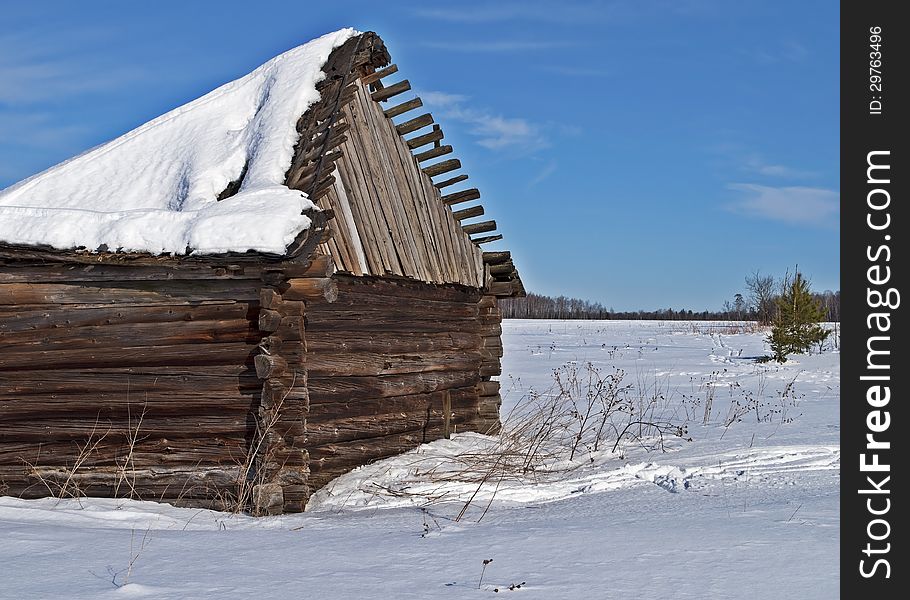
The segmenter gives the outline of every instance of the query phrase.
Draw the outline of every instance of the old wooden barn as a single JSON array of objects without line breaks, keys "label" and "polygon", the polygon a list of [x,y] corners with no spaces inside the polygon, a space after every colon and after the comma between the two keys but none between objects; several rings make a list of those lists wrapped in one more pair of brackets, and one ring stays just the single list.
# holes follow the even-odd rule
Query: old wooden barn
[{"label": "old wooden barn", "polygon": [[[496,299],[525,293],[508,251],[484,252],[481,245],[501,238],[481,207],[440,127],[423,111],[377,35],[346,30],[321,39],[319,49],[273,61],[272,71],[259,71],[82,156],[0,192],[0,494],[27,497],[84,495],[130,497],[226,510],[241,505],[266,514],[301,511],[311,493],[347,470],[459,431],[491,432],[499,427],[500,317]],[[261,80],[245,118],[214,118],[195,139],[166,137],[196,130],[181,120],[221,105]],[[219,138],[239,139],[226,159],[215,157],[205,169],[179,155],[186,143],[215,144],[203,135],[223,125]],[[315,203],[276,224],[269,212],[270,188],[253,184],[278,171],[282,203],[293,189],[292,202]],[[299,108],[282,137],[261,124],[270,114]],[[279,252],[255,241],[261,230],[286,223]],[[180,253],[154,245],[173,232],[197,231]],[[315,62],[313,82],[297,81],[286,72],[293,60]],[[173,170],[172,198],[161,198],[162,206],[144,205]],[[311,101],[276,103],[298,85],[317,90]],[[84,208],[107,193],[115,204],[108,212]],[[270,143],[288,145],[286,154],[266,152]],[[129,155],[147,140],[161,145]],[[230,177],[208,177],[215,169],[228,169]]]}]

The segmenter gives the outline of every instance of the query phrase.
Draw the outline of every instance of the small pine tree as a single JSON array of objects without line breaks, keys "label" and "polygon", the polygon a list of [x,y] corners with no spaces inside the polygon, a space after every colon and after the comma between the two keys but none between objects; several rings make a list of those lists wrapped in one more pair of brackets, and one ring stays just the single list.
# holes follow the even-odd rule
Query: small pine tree
[{"label": "small pine tree", "polygon": [[804,354],[815,344],[819,344],[827,338],[830,332],[821,327],[818,323],[824,319],[825,312],[820,302],[812,297],[808,282],[798,271],[793,279],[785,281],[783,293],[776,300],[778,310],[772,326],[772,330],[768,338],[772,352],[772,358],[778,362],[785,362],[788,354]]}]

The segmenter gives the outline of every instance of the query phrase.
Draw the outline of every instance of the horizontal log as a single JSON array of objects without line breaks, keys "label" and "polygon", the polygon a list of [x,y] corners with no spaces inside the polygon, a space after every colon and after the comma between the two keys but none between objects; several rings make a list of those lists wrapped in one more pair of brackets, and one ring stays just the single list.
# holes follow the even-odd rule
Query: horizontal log
[{"label": "horizontal log", "polygon": [[361,83],[368,85],[375,83],[381,79],[397,72],[398,68],[396,64],[392,64],[384,68],[369,74],[361,77]]},{"label": "horizontal log", "polygon": [[424,127],[432,125],[434,121],[432,115],[428,113],[426,113],[395,126],[399,135],[406,135]]},{"label": "horizontal log", "polygon": [[387,101],[388,99],[412,89],[408,80],[402,80],[402,81],[376,91],[371,94],[372,101],[380,102]]},{"label": "horizontal log", "polygon": [[115,388],[109,391],[100,387],[68,387],[59,383],[60,391],[50,392],[35,388],[26,393],[18,393],[6,390],[0,395],[0,422],[5,426],[15,427],[17,423],[28,421],[37,422],[46,418],[80,419],[94,422],[94,419],[126,419],[130,414],[135,421],[144,413],[151,417],[165,417],[223,415],[246,416],[250,411],[250,407],[258,396],[260,388],[231,389],[195,388],[188,385],[184,389],[135,391]]},{"label": "horizontal log", "polygon": [[511,253],[508,251],[498,251],[496,252],[483,252],[483,260],[485,264],[496,265],[504,263],[511,260]]},{"label": "horizontal log", "polygon": [[167,305],[191,303],[209,300],[258,301],[259,291],[259,282],[247,280],[227,281],[178,281],[95,282],[82,284],[48,283],[10,283],[0,284],[0,305],[59,304],[91,304],[95,303],[112,304],[152,305],[161,304]]},{"label": "horizontal log", "polygon": [[480,205],[469,207],[469,208],[453,212],[453,217],[459,221],[471,218],[480,216],[484,214],[484,208]]},{"label": "horizontal log", "polygon": [[[340,443],[381,437],[396,434],[410,434],[422,436],[425,429],[442,427],[444,419],[441,402],[436,405],[422,410],[392,413],[379,416],[355,417],[330,423],[308,423],[305,434],[299,439],[295,439],[295,443],[311,448]],[[462,424],[469,420],[469,416],[457,412],[450,422],[455,425]]]},{"label": "horizontal log", "polygon": [[[84,466],[121,465],[139,468],[157,466],[166,468],[182,465],[223,465],[231,467],[245,463],[249,450],[250,440],[242,436],[233,437],[188,437],[180,439],[150,438],[138,434],[133,444],[127,438],[115,442],[111,436],[98,441],[96,437],[90,446],[93,450],[84,457]],[[80,454],[82,446],[71,441],[57,441],[49,439],[39,444],[24,442],[11,442],[0,445],[0,469],[7,469],[11,466],[35,466],[54,467],[72,465]]]},{"label": "horizontal log", "polygon": [[40,350],[65,349],[69,350],[127,346],[134,347],[188,344],[217,343],[239,343],[256,344],[261,336],[256,326],[246,320],[226,321],[197,321],[168,324],[164,323],[146,324],[118,324],[73,328],[62,326],[55,329],[9,332],[0,331],[0,352],[28,353]]},{"label": "horizontal log", "polygon": [[178,263],[170,265],[145,265],[69,264],[65,263],[53,264],[40,264],[4,265],[0,262],[0,283],[54,283],[77,282],[102,282],[197,280],[254,280],[259,277],[260,269],[259,265],[199,265]]},{"label": "horizontal log", "polygon": [[520,292],[521,290],[521,284],[516,280],[511,281],[495,281],[489,284],[487,290],[489,294],[501,297],[508,297]]},{"label": "horizontal log", "polygon": [[99,399],[120,398],[121,402],[140,406],[149,399],[148,393],[163,397],[170,394],[187,398],[200,398],[221,396],[220,402],[227,402],[239,393],[254,393],[261,385],[251,368],[231,374],[209,374],[210,367],[199,367],[197,373],[170,374],[166,372],[150,373],[137,373],[124,369],[75,369],[55,370],[52,377],[47,371],[34,368],[0,372],[0,403],[6,399],[38,395],[48,397],[68,394],[99,394]]},{"label": "horizontal log", "polygon": [[467,234],[486,233],[484,232],[494,231],[497,227],[495,220],[491,220],[470,224],[461,226],[462,228]]},{"label": "horizontal log", "polygon": [[307,373],[310,380],[322,377],[345,376],[359,376],[366,377],[399,374],[411,374],[446,371],[467,371],[479,369],[481,358],[479,354],[467,352],[455,352],[437,351],[414,354],[393,354],[353,353],[348,352],[333,354],[326,352],[313,352],[307,358]]},{"label": "horizontal log", "polygon": [[[445,302],[404,302],[400,299],[386,298],[384,303],[378,305],[355,302],[356,300],[344,296],[335,303],[321,306],[308,312],[307,319],[307,328],[314,331],[329,329],[336,326],[346,329],[352,329],[351,323],[358,323],[360,329],[401,322],[430,320],[436,324],[434,330],[441,331],[455,327],[468,327],[480,317],[480,311],[475,304],[467,303]],[[450,326],[445,323],[455,323]]]},{"label": "horizontal log", "polygon": [[470,177],[466,174],[460,174],[456,176],[442,181],[434,184],[437,189],[441,189],[461,182],[466,180]]},{"label": "horizontal log", "polygon": [[[31,422],[6,423],[0,430],[0,444],[11,442],[37,442],[73,440],[79,441],[104,439],[108,441],[128,440],[137,427],[137,416],[129,419],[79,420],[60,418],[49,418]],[[139,433],[148,438],[154,437],[172,439],[199,437],[201,432],[210,437],[239,437],[251,434],[254,427],[245,414],[227,414],[218,416],[202,415],[144,417],[139,428]]]},{"label": "horizontal log", "polygon": [[471,188],[469,189],[463,190],[442,196],[442,200],[446,205],[451,205],[479,199],[481,195],[477,188]]},{"label": "horizontal log", "polygon": [[445,137],[442,131],[437,125],[432,132],[428,133],[405,140],[409,149],[413,150],[422,146],[442,140]]},{"label": "horizontal log", "polygon": [[[66,484],[68,490],[79,495],[109,497],[114,496],[114,491],[119,489],[121,497],[127,497],[134,493],[141,499],[155,500],[169,493],[173,496],[190,496],[194,494],[205,493],[212,496],[218,495],[220,490],[234,489],[241,471],[239,466],[231,467],[224,466],[212,467],[183,467],[132,469],[125,475],[135,479],[134,490],[130,489],[130,482],[125,480],[123,471],[119,466],[83,468],[73,472],[67,468],[38,466],[28,471],[37,483],[41,484],[40,479],[46,480],[52,488]],[[44,486],[42,497],[48,495],[48,489]]]},{"label": "horizontal log", "polygon": [[498,235],[487,236],[472,238],[471,239],[472,242],[477,245],[494,242],[503,239],[503,234],[496,234]]},{"label": "horizontal log", "polygon": [[186,344],[163,346],[123,347],[109,347],[69,350],[44,350],[25,353],[4,352],[0,354],[0,371],[27,368],[52,370],[63,369],[115,367],[133,366],[138,367],[145,367],[175,365],[196,366],[217,365],[252,365],[252,355],[256,348],[254,344],[230,343],[218,344]]},{"label": "horizontal log", "polygon": [[[439,285],[416,282],[412,280],[343,276],[339,275],[333,278],[338,282],[340,295],[339,302],[343,301],[346,297],[353,298],[360,293],[359,301],[366,303],[381,303],[384,297],[389,296],[426,300],[476,303],[483,295],[477,289],[459,285]],[[325,305],[320,305],[319,310],[329,308]]]},{"label": "horizontal log", "polygon": [[311,406],[307,415],[307,424],[327,424],[357,416],[374,416],[403,412],[425,410],[431,406],[441,406],[446,394],[448,394],[453,409],[468,410],[477,405],[478,399],[476,387],[456,388],[429,393],[369,399],[362,399],[330,403],[318,403]]},{"label": "horizontal log", "polygon": [[514,264],[510,260],[500,264],[490,266],[489,271],[491,275],[508,275],[516,271]]},{"label": "horizontal log", "polygon": [[325,278],[312,277],[308,278],[295,278],[288,281],[289,287],[281,293],[284,300],[300,300],[308,302],[334,302],[338,296],[338,289],[337,284],[334,278]]},{"label": "horizontal log", "polygon": [[308,335],[315,335],[323,333],[330,335],[335,332],[342,339],[347,332],[360,332],[381,335],[385,333],[404,333],[411,332],[444,333],[448,331],[456,331],[485,335],[486,331],[482,329],[476,317],[471,318],[439,320],[434,319],[429,313],[421,318],[412,314],[404,314],[397,318],[381,314],[377,319],[367,321],[347,318],[333,319],[322,318],[309,320],[307,326]]},{"label": "horizontal log", "polygon": [[435,391],[475,385],[480,380],[476,368],[468,371],[436,372],[400,375],[387,375],[375,377],[331,377],[323,378],[309,377],[308,384],[311,406],[319,403],[355,400],[428,393]]},{"label": "horizontal log", "polygon": [[10,332],[51,329],[62,327],[73,328],[134,323],[175,323],[201,321],[229,321],[239,319],[255,320],[258,308],[255,303],[231,303],[222,304],[205,304],[194,306],[103,306],[88,305],[0,306],[0,332]]},{"label": "horizontal log", "polygon": [[423,168],[423,172],[432,177],[460,168],[461,166],[460,160],[456,159],[449,159]]},{"label": "horizontal log", "polygon": [[422,106],[422,100],[418,97],[389,108],[384,111],[384,115],[388,118],[392,118],[400,115]]},{"label": "horizontal log", "polygon": [[453,149],[451,145],[440,145],[429,150],[414,154],[414,158],[419,162],[421,162],[451,153]]},{"label": "horizontal log", "polygon": [[312,333],[307,335],[307,353],[327,352],[370,352],[390,354],[405,354],[418,352],[464,350],[477,349],[481,347],[481,336],[475,333],[452,332],[438,333],[391,333],[375,334],[353,331],[341,338],[327,333]]}]

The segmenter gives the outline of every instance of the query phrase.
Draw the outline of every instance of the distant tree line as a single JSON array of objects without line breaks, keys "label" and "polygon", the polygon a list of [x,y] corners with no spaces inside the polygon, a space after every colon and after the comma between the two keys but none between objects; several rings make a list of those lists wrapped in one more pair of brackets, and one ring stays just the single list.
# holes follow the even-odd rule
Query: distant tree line
[{"label": "distant tree line", "polygon": [[[731,300],[724,301],[722,310],[701,310],[663,308],[654,310],[616,311],[599,303],[563,296],[555,297],[532,293],[523,298],[503,298],[498,302],[504,318],[547,319],[636,320],[728,320],[755,321],[768,325],[774,320],[778,310],[778,299],[792,280],[789,274],[777,279],[769,275],[763,275],[757,271],[745,278],[745,293],[736,293]],[[812,298],[819,302],[824,312],[824,321],[840,321],[840,292],[825,291],[820,293],[811,293]]]}]

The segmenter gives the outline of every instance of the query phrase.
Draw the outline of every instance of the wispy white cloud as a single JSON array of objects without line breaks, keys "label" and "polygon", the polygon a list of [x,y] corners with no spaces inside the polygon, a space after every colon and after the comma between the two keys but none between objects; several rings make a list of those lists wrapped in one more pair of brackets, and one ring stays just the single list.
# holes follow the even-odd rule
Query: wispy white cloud
[{"label": "wispy white cloud", "polygon": [[433,7],[422,7],[413,12],[417,17],[444,22],[477,24],[506,22],[511,23],[518,21],[569,24],[584,24],[624,21],[644,16],[663,15],[686,15],[711,14],[717,11],[716,3],[709,0],[651,0],[647,2],[629,2],[625,0],[605,0],[561,1],[557,7],[550,1],[529,1],[522,2],[507,2],[485,3],[467,6],[459,4],[457,8]]},{"label": "wispy white cloud", "polygon": [[533,187],[539,184],[556,172],[558,166],[555,160],[551,160],[541,169],[538,172],[533,178],[528,181],[527,187]]},{"label": "wispy white cloud", "polygon": [[595,68],[566,65],[545,65],[538,68],[543,71],[571,77],[605,77],[611,74],[608,70],[600,68]]},{"label": "wispy white cloud", "polygon": [[474,137],[477,144],[491,150],[513,149],[518,148],[524,153],[547,147],[547,143],[538,126],[525,119],[500,115],[484,108],[477,108],[466,105],[470,97],[442,92],[430,91],[420,93],[420,96],[429,107],[435,107],[442,118],[460,122],[467,125],[467,133]]},{"label": "wispy white cloud", "polygon": [[[47,39],[47,35],[40,32],[19,32],[0,35],[0,103],[21,105],[75,95],[110,90],[136,81],[145,75],[141,68],[112,67],[105,58],[105,54],[92,47],[98,40]],[[86,52],[90,52],[93,60],[85,60]],[[82,32],[83,37],[92,32]],[[86,47],[85,52],[79,50]]]},{"label": "wispy white cloud", "polygon": [[727,188],[740,193],[740,197],[726,205],[727,210],[746,216],[778,221],[793,225],[800,225],[820,227],[831,227],[837,224],[839,216],[839,192],[830,189],[797,186],[777,187],[748,183],[732,183]]},{"label": "wispy white cloud", "polygon": [[768,177],[792,179],[799,179],[812,178],[818,176],[814,172],[791,167],[766,161],[763,157],[757,154],[753,154],[746,157],[744,161],[744,167],[747,171]]},{"label": "wispy white cloud", "polygon": [[428,48],[453,52],[472,53],[502,53],[543,50],[576,47],[583,45],[581,42],[569,41],[530,40],[496,40],[432,41],[420,42],[421,46]]},{"label": "wispy white cloud", "polygon": [[464,95],[447,93],[436,91],[422,91],[419,96],[429,105],[432,106],[445,107],[457,105],[462,103],[469,99],[469,97]]},{"label": "wispy white cloud", "polygon": [[746,49],[742,51],[758,64],[763,65],[770,66],[788,62],[795,63],[804,63],[811,55],[809,48],[797,41],[793,40],[785,40],[772,43],[765,47],[752,49]]}]

